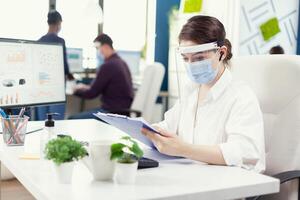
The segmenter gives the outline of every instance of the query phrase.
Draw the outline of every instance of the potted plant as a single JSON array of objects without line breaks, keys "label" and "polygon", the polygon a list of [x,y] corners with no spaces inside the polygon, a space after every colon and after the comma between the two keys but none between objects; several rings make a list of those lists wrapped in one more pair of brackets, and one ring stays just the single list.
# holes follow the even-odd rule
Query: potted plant
[{"label": "potted plant", "polygon": [[64,136],[66,137],[59,137],[55,139],[50,140],[46,145],[45,150],[45,155],[46,159],[51,160],[54,162],[54,167],[57,173],[58,179],[61,183],[71,183],[73,170],[75,162],[75,161],[80,159],[87,155],[87,151],[86,150],[81,143],[73,139],[69,136]]},{"label": "potted plant", "polygon": [[131,137],[127,136],[123,137],[122,137],[120,141],[111,145],[111,160],[115,160],[116,161],[115,170],[115,180],[117,183],[124,184],[131,184],[135,182],[135,179],[137,171],[138,163],[137,161],[143,156],[143,152],[136,141],[134,141]]}]

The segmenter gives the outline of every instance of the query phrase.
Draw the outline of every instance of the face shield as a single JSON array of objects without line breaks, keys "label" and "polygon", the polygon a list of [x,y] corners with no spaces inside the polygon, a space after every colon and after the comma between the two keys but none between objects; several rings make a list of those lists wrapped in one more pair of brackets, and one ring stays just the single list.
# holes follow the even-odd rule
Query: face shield
[{"label": "face shield", "polygon": [[181,100],[184,93],[185,87],[189,81],[195,83],[190,85],[198,86],[202,84],[208,84],[214,80],[218,72],[219,61],[220,61],[217,57],[217,52],[219,48],[217,42],[208,43],[199,45],[189,46],[183,46],[177,47],[175,51],[176,63],[176,74],[178,93],[179,99]]}]

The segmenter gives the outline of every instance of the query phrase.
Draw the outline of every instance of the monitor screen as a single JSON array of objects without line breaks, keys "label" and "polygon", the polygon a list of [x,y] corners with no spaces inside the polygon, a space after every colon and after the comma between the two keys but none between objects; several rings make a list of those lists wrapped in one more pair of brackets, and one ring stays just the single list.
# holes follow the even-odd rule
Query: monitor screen
[{"label": "monitor screen", "polygon": [[65,93],[65,78],[64,74],[63,51],[62,45],[56,44],[48,44],[29,41],[6,39],[0,39],[0,107],[16,107],[49,104],[60,103],[65,102],[66,98]]},{"label": "monitor screen", "polygon": [[130,70],[132,75],[135,76],[135,75],[139,75],[139,71],[141,55],[141,52],[137,51],[130,51],[121,50],[117,51],[117,53],[127,64]]},{"label": "monitor screen", "polygon": [[83,49],[79,48],[67,48],[67,60],[69,65],[69,69],[71,73],[82,72],[84,71],[83,64]]}]

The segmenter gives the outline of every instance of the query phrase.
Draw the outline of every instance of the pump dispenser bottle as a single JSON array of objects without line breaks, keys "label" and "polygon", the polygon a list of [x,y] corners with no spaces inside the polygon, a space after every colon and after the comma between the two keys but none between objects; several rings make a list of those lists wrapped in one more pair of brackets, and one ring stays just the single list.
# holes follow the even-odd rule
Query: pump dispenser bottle
[{"label": "pump dispenser bottle", "polygon": [[58,115],[58,113],[47,113],[47,119],[45,121],[45,125],[44,129],[41,133],[40,138],[40,157],[43,159],[45,155],[44,154],[45,147],[49,140],[56,138],[56,135],[54,130],[55,126],[55,122],[53,118],[54,115]]}]

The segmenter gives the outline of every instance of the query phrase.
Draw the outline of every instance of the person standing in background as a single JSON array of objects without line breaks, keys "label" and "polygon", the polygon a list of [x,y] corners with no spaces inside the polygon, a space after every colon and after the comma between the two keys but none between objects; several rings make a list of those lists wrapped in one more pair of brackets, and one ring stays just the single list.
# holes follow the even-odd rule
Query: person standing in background
[{"label": "person standing in background", "polygon": [[[57,11],[54,10],[49,12],[47,18],[48,27],[48,31],[46,35],[42,36],[38,41],[38,42],[57,43],[61,44],[63,45],[63,49],[64,69],[65,76],[68,80],[72,80],[74,79],[72,75],[69,70],[68,61],[67,63],[66,49],[65,40],[62,38],[58,36],[58,34],[61,30],[62,18],[61,14]],[[65,109],[65,103],[60,105],[43,106],[35,108],[35,116],[36,120],[44,120],[46,115],[46,113],[58,113],[60,114],[54,118],[59,119],[64,119]]]}]

